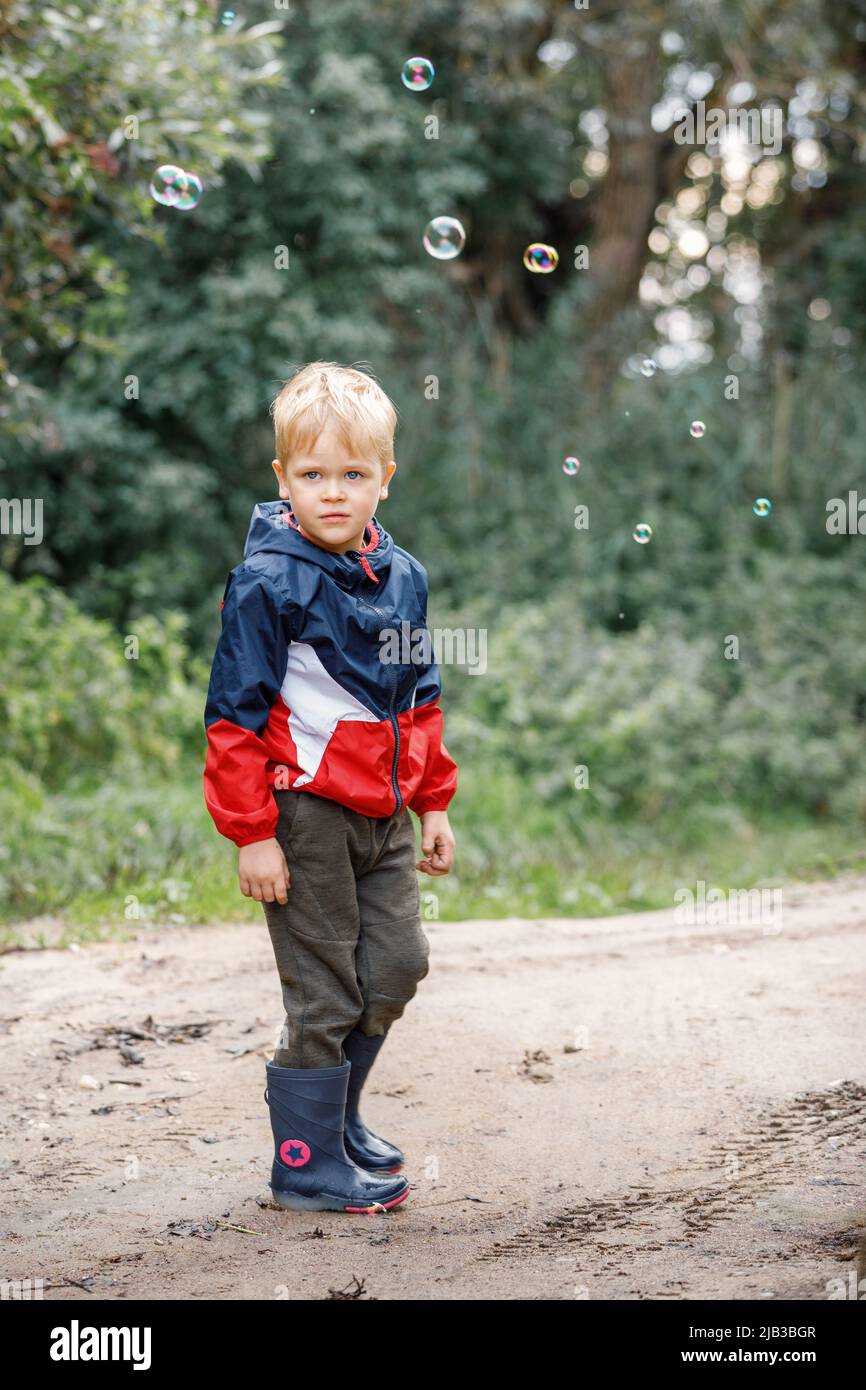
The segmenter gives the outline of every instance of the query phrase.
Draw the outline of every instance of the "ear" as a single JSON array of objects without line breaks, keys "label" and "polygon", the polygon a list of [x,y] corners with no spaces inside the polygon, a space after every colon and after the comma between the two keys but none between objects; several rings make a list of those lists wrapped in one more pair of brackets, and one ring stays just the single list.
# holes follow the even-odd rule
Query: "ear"
[{"label": "ear", "polygon": [[388,484],[390,480],[397,468],[396,461],[392,459],[387,465],[385,474],[380,491],[380,497],[384,499],[388,497]]},{"label": "ear", "polygon": [[276,476],[279,488],[279,495],[281,499],[290,500],[290,496],[280,463],[278,459],[272,460],[272,467]]}]

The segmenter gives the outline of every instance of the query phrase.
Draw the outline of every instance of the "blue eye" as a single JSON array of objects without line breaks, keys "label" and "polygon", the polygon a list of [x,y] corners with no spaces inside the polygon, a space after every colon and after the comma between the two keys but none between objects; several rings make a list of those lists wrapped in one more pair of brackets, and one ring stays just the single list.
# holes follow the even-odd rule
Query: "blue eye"
[{"label": "blue eye", "polygon": [[[318,473],[318,470],[307,470],[303,476],[308,478]],[[359,477],[363,476],[359,470],[347,470],[347,474],[353,474]]]}]

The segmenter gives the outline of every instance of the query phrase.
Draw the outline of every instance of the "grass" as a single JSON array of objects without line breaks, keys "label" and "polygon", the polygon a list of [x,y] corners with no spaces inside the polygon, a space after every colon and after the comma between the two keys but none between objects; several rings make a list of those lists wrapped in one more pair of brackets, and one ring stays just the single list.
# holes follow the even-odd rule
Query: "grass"
[{"label": "grass", "polygon": [[[589,917],[673,907],[676,889],[694,887],[698,879],[723,890],[781,886],[787,882],[832,878],[844,872],[866,870],[866,838],[862,825],[779,812],[748,815],[728,805],[685,807],[664,818],[619,822],[586,815],[579,793],[566,805],[526,798],[526,789],[507,776],[491,776],[474,769],[464,775],[449,817],[458,843],[453,870],[443,879],[418,874],[423,920],[515,917]],[[202,803],[200,775],[193,772],[182,782],[149,786],[113,782],[71,795],[49,797],[5,817],[7,829],[0,865],[4,895],[0,947],[58,945],[131,936],[149,925],[202,924],[231,921],[263,922],[261,905],[242,896],[237,885],[235,848],[217,833]]]}]

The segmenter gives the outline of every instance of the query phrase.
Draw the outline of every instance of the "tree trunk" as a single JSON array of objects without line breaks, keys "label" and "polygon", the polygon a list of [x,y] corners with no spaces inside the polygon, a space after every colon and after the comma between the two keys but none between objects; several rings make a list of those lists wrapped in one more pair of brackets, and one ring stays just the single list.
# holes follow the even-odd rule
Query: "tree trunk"
[{"label": "tree trunk", "polygon": [[651,108],[658,95],[657,35],[653,31],[622,45],[618,51],[605,54],[605,91],[602,103],[608,114],[608,169],[593,198],[594,234],[589,263],[594,293],[589,309],[587,327],[592,340],[589,392],[594,393],[603,383],[611,367],[611,350],[607,330],[619,314],[635,297],[647,254],[647,237],[652,228],[659,191],[660,166],[663,144],[650,122]]}]

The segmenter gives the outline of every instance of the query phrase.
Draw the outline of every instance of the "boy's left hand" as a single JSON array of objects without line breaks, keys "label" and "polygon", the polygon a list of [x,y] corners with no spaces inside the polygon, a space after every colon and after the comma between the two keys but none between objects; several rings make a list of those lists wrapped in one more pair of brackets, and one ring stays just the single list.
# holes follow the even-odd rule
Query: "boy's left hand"
[{"label": "boy's left hand", "polygon": [[425,858],[416,863],[416,869],[432,875],[443,875],[448,873],[452,865],[455,843],[455,839],[449,824],[447,811],[430,811],[421,815],[422,849]]}]

